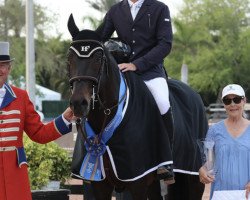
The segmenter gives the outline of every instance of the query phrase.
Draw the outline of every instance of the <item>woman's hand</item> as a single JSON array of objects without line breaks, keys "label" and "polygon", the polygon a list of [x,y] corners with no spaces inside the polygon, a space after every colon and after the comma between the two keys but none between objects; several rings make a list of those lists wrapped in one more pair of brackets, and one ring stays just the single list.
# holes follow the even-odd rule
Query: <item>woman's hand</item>
[{"label": "woman's hand", "polygon": [[250,182],[247,182],[249,183],[245,186],[246,192],[246,199],[248,199],[248,198],[250,194],[249,195],[250,191]]},{"label": "woman's hand", "polygon": [[214,181],[215,179],[215,177],[213,175],[209,174],[205,166],[202,166],[199,170],[199,174],[200,182],[204,184],[208,184]]}]

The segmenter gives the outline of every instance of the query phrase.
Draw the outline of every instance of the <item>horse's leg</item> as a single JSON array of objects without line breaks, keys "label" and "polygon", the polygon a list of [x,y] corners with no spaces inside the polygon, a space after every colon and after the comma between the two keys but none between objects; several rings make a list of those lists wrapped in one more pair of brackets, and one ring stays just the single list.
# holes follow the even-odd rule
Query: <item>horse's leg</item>
[{"label": "horse's leg", "polygon": [[96,200],[111,200],[112,196],[112,194],[114,187],[110,184],[109,183],[106,179],[103,181],[99,181],[101,182],[96,181],[92,182],[91,183],[93,190],[94,195]]},{"label": "horse's leg", "polygon": [[151,173],[138,180],[131,182],[129,182],[131,183],[126,185],[132,196],[133,200],[147,200],[148,191],[149,185],[151,185],[155,178],[155,174]]},{"label": "horse's leg", "polygon": [[128,188],[131,194],[133,200],[147,200],[147,191],[148,187],[146,185],[136,184],[132,184],[131,187]]},{"label": "horse's leg", "polygon": [[162,198],[161,193],[160,181],[158,180],[156,180],[149,186],[148,191],[148,200],[163,200],[163,196]]},{"label": "horse's leg", "polygon": [[204,193],[205,185],[200,182],[199,177],[198,175],[187,175],[188,183],[188,188],[187,186],[189,193],[188,191],[188,195],[190,200],[198,200],[202,199],[203,193]]},{"label": "horse's leg", "polygon": [[199,182],[199,178],[198,176],[185,174],[179,173],[175,173],[175,180],[176,180],[175,184],[169,185],[168,188],[167,200],[175,200],[179,199],[194,200],[201,200],[204,190],[204,186],[203,184]]},{"label": "horse's leg", "polygon": [[83,186],[84,196],[84,200],[95,200],[91,184],[89,183],[84,183]]},{"label": "horse's leg", "polygon": [[126,190],[121,193],[116,193],[116,200],[133,200],[133,199],[130,192]]},{"label": "horse's leg", "polygon": [[179,173],[175,173],[175,183],[171,185],[168,186],[168,194],[166,196],[167,198],[165,199],[169,200],[173,200],[182,199],[182,196],[183,192],[186,196],[186,198],[183,199],[187,199],[187,194],[184,193],[184,191],[186,186],[187,187],[188,187],[187,182],[183,175]]}]

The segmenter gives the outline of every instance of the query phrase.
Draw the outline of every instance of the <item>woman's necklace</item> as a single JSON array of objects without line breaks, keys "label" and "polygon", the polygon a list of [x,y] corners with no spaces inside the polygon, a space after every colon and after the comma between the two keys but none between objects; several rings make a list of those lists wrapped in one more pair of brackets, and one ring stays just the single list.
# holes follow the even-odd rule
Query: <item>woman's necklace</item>
[{"label": "woman's necklace", "polygon": [[228,124],[229,128],[235,131],[237,131],[241,130],[242,126],[243,128],[244,122],[241,120],[238,121],[240,122],[232,123],[234,122],[230,123],[228,120]]},{"label": "woman's necklace", "polygon": [[242,127],[232,127],[232,129],[236,131],[240,129]]}]

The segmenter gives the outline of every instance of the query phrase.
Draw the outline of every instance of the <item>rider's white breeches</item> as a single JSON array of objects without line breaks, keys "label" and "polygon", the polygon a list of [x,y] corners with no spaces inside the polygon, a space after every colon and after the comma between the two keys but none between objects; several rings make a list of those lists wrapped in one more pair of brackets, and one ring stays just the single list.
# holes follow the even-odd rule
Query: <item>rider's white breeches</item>
[{"label": "rider's white breeches", "polygon": [[169,91],[168,86],[166,79],[159,77],[160,78],[156,78],[146,81],[144,81],[148,88],[152,94],[160,111],[161,115],[166,114],[170,107],[169,95]]}]

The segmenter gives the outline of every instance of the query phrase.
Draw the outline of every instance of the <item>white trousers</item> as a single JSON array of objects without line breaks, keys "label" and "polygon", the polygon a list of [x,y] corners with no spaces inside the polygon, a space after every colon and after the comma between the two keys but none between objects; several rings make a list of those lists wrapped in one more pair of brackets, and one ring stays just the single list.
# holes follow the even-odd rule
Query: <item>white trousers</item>
[{"label": "white trousers", "polygon": [[160,111],[161,115],[166,114],[170,107],[169,95],[169,91],[168,86],[166,79],[159,77],[160,78],[156,78],[146,81],[144,81],[148,88],[152,94]]}]

